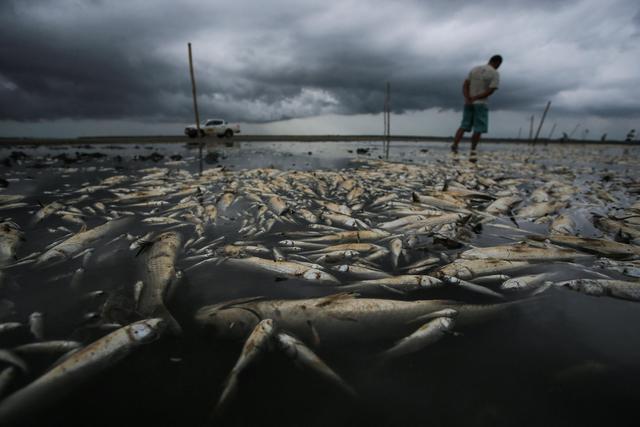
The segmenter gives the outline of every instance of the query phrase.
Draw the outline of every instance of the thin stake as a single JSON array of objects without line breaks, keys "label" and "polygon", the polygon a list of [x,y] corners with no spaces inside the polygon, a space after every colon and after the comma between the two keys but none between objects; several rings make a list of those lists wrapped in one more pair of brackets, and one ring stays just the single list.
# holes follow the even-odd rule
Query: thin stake
[{"label": "thin stake", "polygon": [[568,136],[569,140],[579,128],[581,124],[579,122]]},{"label": "thin stake", "polygon": [[551,140],[553,134],[556,128],[557,124],[558,123],[554,123],[550,133],[549,134],[548,139]]},{"label": "thin stake", "polygon": [[534,115],[532,115],[530,119],[530,125],[529,140],[531,141],[533,139],[533,135],[534,119]]},{"label": "thin stake", "polygon": [[541,119],[537,130],[534,139],[534,143],[537,141],[538,137],[544,122],[546,116],[551,104],[551,100],[550,102],[549,100],[546,106]]},{"label": "thin stake", "polygon": [[192,57],[192,52],[191,43],[188,43],[188,50],[189,60],[190,72],[192,87],[192,92],[196,124],[197,131],[197,135],[199,139],[199,170],[201,176],[203,169],[203,143],[200,126],[199,112],[198,110],[196,92],[196,87]]},{"label": "thin stake", "polygon": [[387,161],[389,157],[390,141],[390,128],[391,130],[390,121],[390,84],[391,83],[387,82],[386,89],[386,105],[387,113],[386,111],[387,116],[386,125],[387,123],[386,140],[386,148],[385,157]]},{"label": "thin stake", "polygon": [[383,132],[383,151],[386,152],[386,146],[387,126],[387,105],[388,103],[387,94],[385,94],[385,98],[383,106],[383,119],[384,123]]}]

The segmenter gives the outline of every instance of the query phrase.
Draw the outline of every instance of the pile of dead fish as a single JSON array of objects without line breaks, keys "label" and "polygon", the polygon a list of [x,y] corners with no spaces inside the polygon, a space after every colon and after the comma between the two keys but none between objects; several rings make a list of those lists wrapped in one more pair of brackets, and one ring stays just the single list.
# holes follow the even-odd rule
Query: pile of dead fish
[{"label": "pile of dead fish", "polygon": [[[640,180],[610,171],[605,178],[596,169],[578,179],[576,171],[521,162],[481,167],[464,162],[421,165],[363,160],[344,170],[286,171],[268,168],[233,171],[221,167],[205,170],[202,175],[170,167],[144,169],[128,175],[111,174],[76,188],[62,186],[38,197],[0,193],[0,294],[0,424],[21,419],[30,413],[49,408],[80,384],[118,363],[136,348],[169,333],[180,337],[186,326],[195,324],[206,336],[245,343],[215,406],[220,411],[239,388],[239,374],[267,349],[279,349],[350,395],[358,393],[311,350],[316,346],[344,342],[380,342],[388,347],[379,357],[382,362],[421,350],[459,329],[491,318],[508,308],[539,300],[545,290],[564,288],[591,295],[640,301]],[[31,289],[23,283],[40,281],[72,294],[77,301],[101,301],[64,336],[47,335],[46,312],[25,313],[14,301]],[[185,310],[192,314],[185,322],[172,309],[172,303],[187,281],[190,288],[231,289],[235,284],[224,280],[224,272],[249,272],[255,283],[251,293],[227,300],[207,301]],[[112,260],[136,273],[129,283],[110,283],[108,273],[97,290],[87,278],[93,268]],[[36,355],[49,359],[49,367],[33,371],[28,361]],[[285,292],[296,287],[312,288],[313,298],[299,298]],[[279,288],[283,298],[262,298],[268,287]]]}]

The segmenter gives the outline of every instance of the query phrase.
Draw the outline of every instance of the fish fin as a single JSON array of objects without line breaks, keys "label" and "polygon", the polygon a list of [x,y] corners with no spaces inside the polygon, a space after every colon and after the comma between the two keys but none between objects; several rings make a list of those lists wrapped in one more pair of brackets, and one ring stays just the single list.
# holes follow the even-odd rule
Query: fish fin
[{"label": "fish fin", "polygon": [[233,306],[261,300],[266,297],[260,296],[256,296],[254,297],[248,297],[235,299],[222,302],[218,304],[212,305],[211,308],[216,310],[220,310],[233,307]]},{"label": "fish fin", "polygon": [[320,300],[314,305],[317,307],[323,307],[331,304],[337,301],[343,300],[354,299],[359,295],[357,293],[349,292],[343,292],[339,293],[320,298]]},{"label": "fish fin", "polygon": [[317,330],[311,321],[312,320],[307,320],[307,323],[310,329],[312,337],[313,343],[313,347],[319,347],[321,342],[320,337]]},{"label": "fish fin", "polygon": [[141,241],[140,244],[140,248],[136,254],[135,257],[137,257],[147,250],[152,246],[154,242],[148,241]]},{"label": "fish fin", "polygon": [[402,295],[407,295],[408,293],[404,291],[397,289],[387,285],[378,285],[382,288],[393,293],[399,294]]},{"label": "fish fin", "polygon": [[[455,318],[459,314],[457,310],[453,309],[441,309],[417,317],[405,323],[410,324],[420,322],[429,321],[439,317],[448,317]],[[449,313],[446,314],[442,311],[449,310]]]},{"label": "fish fin", "polygon": [[535,296],[541,294],[549,289],[549,288],[555,283],[551,281],[547,281],[542,285],[531,293],[531,296]]}]

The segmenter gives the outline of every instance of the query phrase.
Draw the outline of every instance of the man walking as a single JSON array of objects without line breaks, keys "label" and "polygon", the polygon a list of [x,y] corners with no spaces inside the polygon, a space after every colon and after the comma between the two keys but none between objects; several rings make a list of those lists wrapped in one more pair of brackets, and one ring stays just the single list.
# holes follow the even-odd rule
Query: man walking
[{"label": "man walking", "polygon": [[489,61],[488,64],[474,67],[469,74],[463,85],[463,93],[465,102],[462,121],[460,126],[456,133],[451,150],[455,153],[457,153],[459,143],[465,132],[473,131],[471,139],[471,153],[473,157],[482,133],[486,133],[488,129],[488,113],[487,98],[493,94],[499,85],[499,74],[497,70],[500,66],[503,58],[499,55],[493,55]]}]

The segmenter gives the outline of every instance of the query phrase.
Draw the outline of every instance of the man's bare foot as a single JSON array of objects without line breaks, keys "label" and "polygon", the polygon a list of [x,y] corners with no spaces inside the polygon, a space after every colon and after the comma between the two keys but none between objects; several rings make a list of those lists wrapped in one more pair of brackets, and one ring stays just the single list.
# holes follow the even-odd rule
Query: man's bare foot
[{"label": "man's bare foot", "polygon": [[469,161],[473,163],[476,163],[477,161],[477,155],[476,151],[471,151],[469,157]]}]

